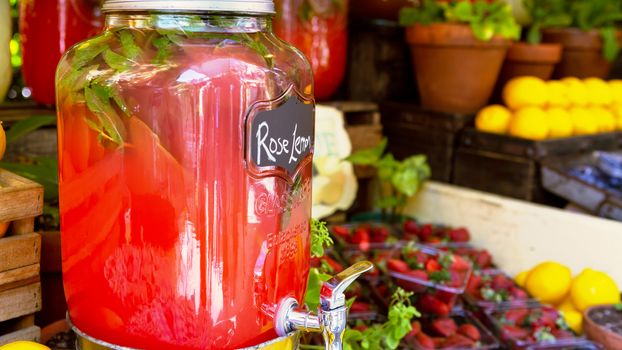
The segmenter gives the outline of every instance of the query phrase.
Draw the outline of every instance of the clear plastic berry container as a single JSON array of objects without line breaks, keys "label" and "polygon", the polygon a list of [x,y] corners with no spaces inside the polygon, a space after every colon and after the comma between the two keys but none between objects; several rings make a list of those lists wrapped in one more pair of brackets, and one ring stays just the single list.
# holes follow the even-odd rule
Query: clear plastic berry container
[{"label": "clear plastic berry container", "polygon": [[406,242],[400,239],[398,232],[393,225],[380,222],[361,222],[359,223],[352,223],[332,225],[329,228],[331,235],[339,246],[345,250],[353,250],[368,251],[376,249],[389,249],[403,246]]},{"label": "clear plastic berry container", "polygon": [[471,264],[465,259],[454,254],[437,250],[423,245],[410,244],[399,249],[392,250],[393,254],[381,267],[385,269],[397,285],[408,291],[415,293],[416,305],[420,311],[437,315],[448,315],[455,306],[459,296],[463,294],[469,280],[472,270]]},{"label": "clear plastic berry container", "polygon": [[508,349],[516,350],[537,349],[548,349],[544,346],[562,346],[568,346],[584,340],[582,338],[578,338],[567,325],[562,316],[558,311],[549,306],[541,306],[532,305],[525,307],[511,308],[500,308],[496,310],[485,312],[488,322],[491,325],[500,340],[506,345]]},{"label": "clear plastic berry container", "polygon": [[527,293],[515,283],[511,277],[499,270],[493,269],[485,270],[473,271],[464,293],[463,299],[473,308],[487,310],[514,308],[539,305],[538,301],[529,297]]},{"label": "clear plastic berry container", "polygon": [[495,349],[500,349],[500,344],[496,337],[476,318],[468,312],[454,313],[448,317],[427,316],[413,322],[413,329],[405,340],[409,347],[418,350],[438,349],[447,350],[486,349],[490,350]]},{"label": "clear plastic berry container", "polygon": [[553,344],[535,345],[527,347],[526,350],[604,350],[605,348],[600,344],[590,341],[581,339],[574,342],[568,343],[568,342],[560,344]]},{"label": "clear plastic berry container", "polygon": [[468,258],[473,264],[474,270],[478,270],[495,269],[496,267],[491,254],[485,249],[478,248],[469,243],[463,243],[441,242],[441,243],[429,245],[432,247],[440,250],[454,253]]}]

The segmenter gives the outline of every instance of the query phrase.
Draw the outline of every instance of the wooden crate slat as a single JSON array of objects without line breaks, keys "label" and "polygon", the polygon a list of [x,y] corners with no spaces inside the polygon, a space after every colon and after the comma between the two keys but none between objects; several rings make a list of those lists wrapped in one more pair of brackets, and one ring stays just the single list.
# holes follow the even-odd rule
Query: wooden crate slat
[{"label": "wooden crate slat", "polygon": [[35,277],[39,276],[40,270],[40,264],[35,264],[26,266],[2,272],[0,272],[0,286],[14,283],[20,281],[26,280]]},{"label": "wooden crate slat", "polygon": [[0,271],[5,271],[40,263],[41,247],[41,235],[32,232],[31,234],[11,236],[0,239]]},{"label": "wooden crate slat", "polygon": [[4,222],[36,217],[42,213],[43,203],[43,187],[36,183],[16,175],[6,170],[0,169],[0,222]]},{"label": "wooden crate slat", "polygon": [[29,326],[31,327],[24,328],[4,335],[0,335],[0,346],[8,344],[13,342],[20,341],[30,341],[37,342],[40,340],[41,332],[40,328],[36,326]]},{"label": "wooden crate slat", "polygon": [[25,315],[31,314],[41,310],[41,284],[38,282],[33,284],[5,291],[0,293],[0,322]]}]

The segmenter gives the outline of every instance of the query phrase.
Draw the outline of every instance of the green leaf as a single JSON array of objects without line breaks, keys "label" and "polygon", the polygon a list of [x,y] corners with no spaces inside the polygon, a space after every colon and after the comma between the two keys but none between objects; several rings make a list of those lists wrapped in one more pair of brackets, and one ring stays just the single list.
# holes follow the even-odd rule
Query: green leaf
[{"label": "green leaf", "polygon": [[607,61],[612,62],[616,60],[620,52],[620,46],[617,37],[617,32],[616,28],[612,26],[613,27],[608,27],[600,29],[600,34],[603,40],[603,55]]},{"label": "green leaf", "polygon": [[6,141],[9,145],[24,136],[42,127],[56,124],[56,116],[35,116],[16,122],[6,133]]},{"label": "green leaf", "polygon": [[440,271],[436,271],[429,273],[429,279],[434,282],[439,283],[450,281],[451,281],[451,275],[448,270],[444,270]]},{"label": "green leaf", "polygon": [[37,157],[32,159],[32,163],[25,164],[23,163],[0,162],[0,168],[5,169],[14,173],[41,184],[44,188],[44,197],[46,201],[51,201],[58,200],[58,164],[56,159],[48,157]]},{"label": "green leaf", "polygon": [[332,246],[334,242],[330,236],[330,234],[325,222],[320,221],[315,219],[311,219],[311,256],[318,258],[324,256],[324,252],[325,248]]},{"label": "green leaf", "polygon": [[122,30],[117,34],[119,34],[119,38],[122,48],[124,55],[130,60],[134,60],[142,54],[141,48],[135,43],[135,39],[132,33],[132,31],[128,30]]},{"label": "green leaf", "polygon": [[97,116],[101,126],[101,128],[104,132],[102,136],[119,145],[123,144],[125,136],[125,128],[123,123],[110,103],[111,94],[110,93],[110,89],[99,85],[94,85],[84,89],[87,108]]},{"label": "green leaf", "polygon": [[152,45],[157,49],[157,53],[155,58],[153,60],[155,64],[162,64],[166,62],[173,52],[171,47],[173,43],[168,36],[163,36],[156,38],[152,41]]},{"label": "green leaf", "polygon": [[384,152],[386,148],[388,140],[385,137],[376,147],[368,149],[361,150],[352,154],[352,155],[345,159],[356,165],[373,165],[377,163]]},{"label": "green leaf", "polygon": [[620,312],[622,312],[622,303],[619,303],[614,305],[614,309]]},{"label": "green leaf", "polygon": [[128,69],[133,65],[132,61],[125,57],[112,51],[111,49],[107,48],[103,53],[103,58],[107,65],[119,73]]},{"label": "green leaf", "polygon": [[73,69],[77,70],[84,67],[87,63],[92,63],[97,56],[104,52],[108,47],[107,43],[111,39],[113,34],[106,30],[103,34],[92,38],[76,46],[74,51],[74,55],[71,64]]},{"label": "green leaf", "polygon": [[331,279],[332,276],[321,272],[316,268],[311,268],[309,272],[308,282],[307,289],[305,296],[305,304],[309,310],[317,310],[319,306],[320,300],[320,291],[323,283]]}]

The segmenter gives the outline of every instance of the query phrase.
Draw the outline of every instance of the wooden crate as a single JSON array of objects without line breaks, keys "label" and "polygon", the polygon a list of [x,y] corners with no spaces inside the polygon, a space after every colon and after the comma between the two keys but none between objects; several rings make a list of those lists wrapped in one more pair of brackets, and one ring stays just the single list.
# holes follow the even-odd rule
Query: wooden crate
[{"label": "wooden crate", "polygon": [[464,127],[472,123],[474,117],[467,115],[456,115],[424,111],[415,104],[409,103],[388,102],[381,106],[383,130],[389,141],[389,149],[399,160],[415,154],[425,154],[432,169],[432,178],[439,181],[450,182],[452,177],[455,149],[459,134]]},{"label": "wooden crate", "polygon": [[34,313],[41,309],[40,260],[41,252],[41,238],[39,234],[34,233],[34,218],[41,214],[43,205],[43,189],[40,185],[4,170],[0,169],[0,222],[11,222],[7,237],[0,238],[0,345],[18,340],[37,340],[40,335],[40,329],[34,325]]},{"label": "wooden crate", "polygon": [[562,204],[559,198],[545,191],[541,183],[541,162],[548,157],[582,153],[597,150],[609,150],[618,148],[622,143],[622,135],[618,133],[613,133],[540,141],[533,141],[501,135],[483,133],[470,128],[462,133],[456,153],[454,168],[453,183],[462,186],[519,199],[547,204],[558,205]]}]

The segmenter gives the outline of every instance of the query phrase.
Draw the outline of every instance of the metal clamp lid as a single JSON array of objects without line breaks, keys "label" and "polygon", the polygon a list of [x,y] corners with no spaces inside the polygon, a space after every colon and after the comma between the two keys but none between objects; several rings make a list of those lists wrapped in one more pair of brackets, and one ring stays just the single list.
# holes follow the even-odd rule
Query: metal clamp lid
[{"label": "metal clamp lid", "polygon": [[250,14],[275,14],[274,0],[183,0],[179,1],[161,0],[105,0],[101,10],[104,12],[145,11],[185,11],[192,12],[197,11],[222,12],[230,12]]}]

